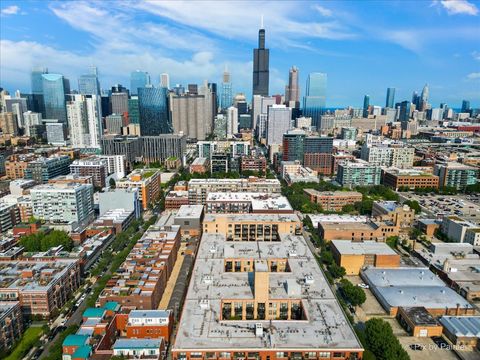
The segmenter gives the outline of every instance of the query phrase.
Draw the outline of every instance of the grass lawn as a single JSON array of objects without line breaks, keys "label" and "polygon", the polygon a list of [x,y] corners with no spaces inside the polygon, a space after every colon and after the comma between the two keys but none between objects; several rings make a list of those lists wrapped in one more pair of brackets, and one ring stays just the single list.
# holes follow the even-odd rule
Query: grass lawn
[{"label": "grass lawn", "polygon": [[42,327],[29,327],[24,333],[21,339],[17,344],[12,352],[5,360],[17,360],[23,358],[28,351],[32,348],[42,335],[43,331]]}]

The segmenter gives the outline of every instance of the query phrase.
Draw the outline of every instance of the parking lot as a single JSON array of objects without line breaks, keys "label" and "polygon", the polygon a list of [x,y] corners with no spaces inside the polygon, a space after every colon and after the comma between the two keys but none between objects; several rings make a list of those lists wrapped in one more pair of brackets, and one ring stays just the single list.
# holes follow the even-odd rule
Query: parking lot
[{"label": "parking lot", "polygon": [[466,220],[476,223],[480,223],[480,194],[460,195],[447,195],[425,194],[417,194],[409,193],[408,196],[411,200],[416,200],[421,206],[423,211],[429,216],[433,218],[440,218],[444,216],[456,215]]}]

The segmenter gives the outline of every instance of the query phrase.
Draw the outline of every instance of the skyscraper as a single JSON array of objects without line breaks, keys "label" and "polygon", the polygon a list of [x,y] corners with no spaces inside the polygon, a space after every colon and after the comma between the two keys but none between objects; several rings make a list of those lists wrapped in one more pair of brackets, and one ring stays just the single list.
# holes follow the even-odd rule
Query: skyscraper
[{"label": "skyscraper", "polygon": [[227,137],[232,135],[238,133],[238,124],[239,126],[238,119],[239,121],[238,114],[238,110],[235,106],[230,106],[227,110]]},{"label": "skyscraper", "polygon": [[428,84],[425,84],[423,89],[422,89],[420,101],[420,108],[417,110],[424,111],[427,109],[428,103],[429,93],[429,89]]},{"label": "skyscraper", "polygon": [[96,66],[92,66],[90,74],[81,75],[78,80],[78,88],[80,94],[89,95],[100,95],[100,85],[98,79],[98,74]]},{"label": "skyscraper", "polygon": [[409,123],[408,122],[409,118],[410,118],[411,104],[409,101],[404,101],[400,103],[400,109],[399,120],[402,124],[402,129],[407,126],[403,124]]},{"label": "skyscraper", "polygon": [[103,134],[101,106],[101,99],[99,95],[86,95],[76,94],[71,96],[66,106],[67,110],[68,122],[70,133],[70,139],[73,147],[82,148],[95,148],[97,149],[101,147],[100,140],[102,134]]},{"label": "skyscraper", "polygon": [[153,136],[166,133],[172,133],[172,128],[168,112],[167,89],[162,87],[158,88],[154,88],[153,86],[148,86],[150,87],[139,88],[138,93],[139,102],[140,130],[142,136]]},{"label": "skyscraper", "polygon": [[289,71],[289,82],[285,96],[286,98],[286,102],[289,107],[293,107],[298,108],[299,106],[299,72],[297,67],[296,66],[292,66],[292,67]]},{"label": "skyscraper", "polygon": [[231,77],[226,67],[224,73],[223,71],[222,86],[221,103],[221,107],[222,109],[226,109],[232,105],[232,90]]},{"label": "skyscraper", "polygon": [[128,93],[124,92],[114,92],[116,93],[112,93],[110,98],[111,104],[111,109],[113,114],[122,114],[126,112],[128,112]]},{"label": "skyscraper", "polygon": [[65,87],[66,83],[63,75],[59,74],[53,74],[49,73],[47,74],[42,74],[43,100],[45,112],[45,118],[50,119],[56,119],[60,122],[65,123],[67,122],[67,117],[65,103],[65,95],[66,91]]},{"label": "skyscraper", "polygon": [[304,115],[312,118],[312,126],[318,126],[320,116],[326,105],[326,97],[327,77],[327,73],[322,73],[317,72],[313,73],[309,73],[306,84],[306,90],[303,102]]},{"label": "skyscraper", "polygon": [[170,87],[169,74],[167,73],[162,73],[160,76],[160,87],[166,88],[169,89]]},{"label": "skyscraper", "polygon": [[266,133],[267,145],[277,144],[281,145],[283,141],[283,136],[287,131],[291,129],[291,115],[292,109],[287,107],[284,105],[278,105],[274,104],[268,108],[268,115],[266,125]]},{"label": "skyscraper", "polygon": [[462,104],[461,111],[463,113],[469,112],[470,110],[470,101],[466,100],[462,100]]},{"label": "skyscraper", "polygon": [[368,117],[369,111],[370,99],[369,95],[365,95],[364,97],[363,108],[363,117],[366,118]]},{"label": "skyscraper", "polygon": [[253,95],[257,95],[268,96],[269,90],[269,49],[265,49],[265,30],[263,27],[263,16],[262,19],[261,29],[259,30],[258,43],[258,48],[254,49],[253,56]]},{"label": "skyscraper", "polygon": [[48,73],[48,69],[46,68],[37,67],[32,70],[31,75],[31,85],[33,105],[33,110],[42,114],[45,115],[45,112],[43,100],[43,82],[42,75]]},{"label": "skyscraper", "polygon": [[131,72],[130,81],[130,94],[133,95],[137,95],[138,93],[138,89],[150,84],[150,74],[149,76],[148,72],[145,72],[138,70]]},{"label": "skyscraper", "polygon": [[395,89],[396,88],[387,88],[386,103],[385,107],[390,108],[394,108]]}]

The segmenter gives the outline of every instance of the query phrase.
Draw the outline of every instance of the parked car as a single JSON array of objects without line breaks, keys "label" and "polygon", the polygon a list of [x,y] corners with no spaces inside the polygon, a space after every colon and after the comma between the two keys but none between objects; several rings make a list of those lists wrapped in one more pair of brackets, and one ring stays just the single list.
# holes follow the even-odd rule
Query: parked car
[{"label": "parked car", "polygon": [[361,283],[356,286],[363,288],[364,289],[369,289],[369,285],[368,285],[364,283]]}]

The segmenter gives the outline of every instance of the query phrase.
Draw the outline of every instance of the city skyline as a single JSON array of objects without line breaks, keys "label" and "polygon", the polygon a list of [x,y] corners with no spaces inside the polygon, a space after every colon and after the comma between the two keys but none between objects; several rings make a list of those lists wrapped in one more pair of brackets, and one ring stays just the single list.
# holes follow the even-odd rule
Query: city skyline
[{"label": "city skyline", "polygon": [[[480,107],[480,47],[475,40],[479,30],[479,1],[434,1],[415,4],[407,2],[386,2],[368,9],[351,2],[313,2],[303,3],[283,2],[274,8],[267,2],[258,3],[242,2],[241,8],[235,2],[219,3],[200,2],[188,3],[157,2],[136,4],[124,2],[106,6],[99,2],[49,3],[3,1],[1,9],[1,86],[13,93],[16,89],[30,93],[30,73],[34,66],[45,67],[68,78],[75,89],[79,76],[86,74],[92,65],[97,65],[101,87],[107,89],[117,82],[129,87],[131,73],[137,69],[151,73],[152,84],[159,85],[161,73],[170,74],[171,84],[202,83],[205,79],[220,84],[225,63],[231,72],[233,93],[244,92],[251,99],[252,48],[256,47],[261,12],[264,16],[267,46],[270,50],[270,94],[283,94],[288,81],[288,70],[295,64],[299,69],[301,94],[305,91],[306,77],[313,72],[327,73],[329,79],[326,97],[326,107],[361,106],[365,94],[370,94],[370,104],[384,105],[387,87],[395,88],[395,101],[409,100],[413,91],[420,91],[426,82],[430,87],[430,102],[435,108],[442,102],[459,109],[463,100],[469,100],[472,107]],[[375,18],[376,29],[367,24]],[[405,16],[410,20],[404,26]]]}]

